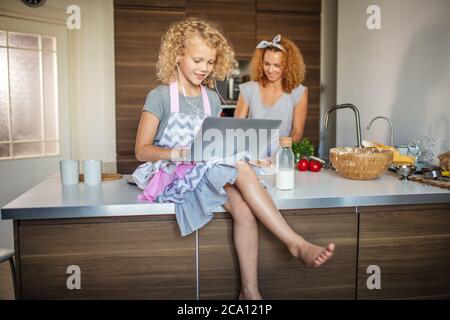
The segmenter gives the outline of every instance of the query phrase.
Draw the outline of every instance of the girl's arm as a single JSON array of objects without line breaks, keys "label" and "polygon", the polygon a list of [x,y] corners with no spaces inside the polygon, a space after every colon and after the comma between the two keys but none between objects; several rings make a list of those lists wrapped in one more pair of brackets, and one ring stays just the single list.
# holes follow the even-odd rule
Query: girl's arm
[{"label": "girl's arm", "polygon": [[242,96],[242,94],[240,94],[238,98],[238,100],[236,108],[234,113],[234,117],[237,118],[246,118],[248,113],[249,107]]},{"label": "girl's arm", "polygon": [[153,145],[154,140],[160,120],[153,114],[149,112],[142,112],[137,134],[135,146],[135,156],[138,161],[146,161],[155,162],[159,160],[172,160],[184,156],[184,149],[178,149],[164,148]]},{"label": "girl's arm", "polygon": [[305,124],[307,115],[308,96],[308,92],[306,88],[301,99],[297,105],[295,106],[294,110],[292,127],[291,136],[293,142],[300,140],[303,137]]}]

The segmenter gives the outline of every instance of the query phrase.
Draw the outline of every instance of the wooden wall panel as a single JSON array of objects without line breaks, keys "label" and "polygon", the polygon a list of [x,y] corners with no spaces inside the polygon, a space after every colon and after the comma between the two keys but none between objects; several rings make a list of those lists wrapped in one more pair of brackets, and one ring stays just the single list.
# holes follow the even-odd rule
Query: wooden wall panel
[{"label": "wooden wall panel", "polygon": [[[55,223],[39,225],[19,225],[20,244],[20,267],[22,299],[196,299],[195,262],[195,236],[181,238],[176,221],[143,221],[139,219],[135,223],[129,217],[127,222],[102,222],[62,224]],[[66,272],[69,265],[78,265],[81,269],[81,290],[68,290],[65,282],[69,276]]]},{"label": "wooden wall panel", "polygon": [[230,1],[204,0],[189,0],[187,8],[187,15],[202,17],[218,24],[233,47],[238,58],[247,57],[251,57],[255,49],[256,19],[255,4],[255,0],[234,0]]},{"label": "wooden wall panel", "polygon": [[314,14],[321,14],[321,0],[279,0],[275,1],[271,0],[256,0],[257,10],[260,11],[280,11],[300,13],[307,14],[309,13]]},{"label": "wooden wall panel", "polygon": [[303,83],[309,89],[308,115],[305,125],[304,136],[310,140],[318,150],[320,138],[320,39],[320,15],[307,15],[280,13],[257,12],[257,42],[267,39],[271,39],[278,33],[286,36],[292,40],[300,49],[304,58],[307,70],[307,74]]},{"label": "wooden wall panel", "polygon": [[[444,205],[405,206],[378,208],[361,208],[358,272],[358,299],[420,299],[429,298],[434,299],[450,297],[450,204]],[[381,270],[381,289],[368,290],[366,282],[369,276],[366,269],[371,265],[378,265]]]},{"label": "wooden wall panel", "polygon": [[257,42],[264,40],[270,40],[277,34],[281,34],[286,36],[292,40],[299,48],[302,53],[307,66],[320,66],[320,15],[292,15],[279,13],[275,14],[257,12],[257,29],[256,38]]},{"label": "wooden wall panel", "polygon": [[158,58],[161,37],[171,23],[182,19],[185,15],[184,11],[165,11],[142,9],[127,9],[115,7],[115,58],[116,72],[115,76],[116,82],[116,133],[117,167],[119,173],[131,173],[141,163],[135,159],[134,150],[136,135],[143,106],[148,92],[159,85],[156,76],[156,70],[155,65]]},{"label": "wooden wall panel", "polygon": [[116,111],[116,133],[117,165],[119,173],[132,173],[140,163],[135,159],[134,150],[136,135],[143,104],[149,91],[158,85],[155,66],[162,35],[170,23],[181,19],[187,15],[202,16],[219,24],[235,49],[238,58],[250,58],[258,41],[271,38],[278,32],[290,37],[301,49],[307,65],[307,75],[304,83],[309,89],[309,111],[304,135],[318,148],[320,132],[319,127],[320,115],[317,111],[320,105],[320,1],[312,0],[293,1],[285,0],[274,2],[251,0],[234,0],[230,1],[220,0],[173,0],[169,1],[149,0],[115,0],[115,7]]},{"label": "wooden wall panel", "polygon": [[178,9],[185,9],[187,0],[114,0],[114,7],[135,7],[155,9],[155,8]]}]

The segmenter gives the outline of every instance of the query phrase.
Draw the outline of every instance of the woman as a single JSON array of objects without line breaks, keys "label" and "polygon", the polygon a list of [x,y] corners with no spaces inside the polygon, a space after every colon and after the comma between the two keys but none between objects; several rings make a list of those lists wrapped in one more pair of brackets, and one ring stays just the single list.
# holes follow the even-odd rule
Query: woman
[{"label": "woman", "polygon": [[[303,57],[297,46],[288,38],[278,35],[271,41],[262,41],[257,46],[251,62],[251,81],[240,85],[240,92],[234,117],[239,118],[257,118],[282,120],[279,130],[280,136],[290,136],[293,141],[299,141],[303,136],[305,123],[307,115],[308,91],[302,84],[306,72]],[[274,145],[271,150],[274,151]]]}]

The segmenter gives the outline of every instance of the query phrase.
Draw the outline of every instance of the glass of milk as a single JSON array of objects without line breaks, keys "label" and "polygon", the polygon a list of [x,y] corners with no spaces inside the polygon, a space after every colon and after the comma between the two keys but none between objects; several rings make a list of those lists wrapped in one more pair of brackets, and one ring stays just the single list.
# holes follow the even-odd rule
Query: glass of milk
[{"label": "glass of milk", "polygon": [[276,156],[276,188],[280,190],[290,190],[294,188],[294,155],[292,149],[292,141],[291,137],[280,137],[280,146]]}]

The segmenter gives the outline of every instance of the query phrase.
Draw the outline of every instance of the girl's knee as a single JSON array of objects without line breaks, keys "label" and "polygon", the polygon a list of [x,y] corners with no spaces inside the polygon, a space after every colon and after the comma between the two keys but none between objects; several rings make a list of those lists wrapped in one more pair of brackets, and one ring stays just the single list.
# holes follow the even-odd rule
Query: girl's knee
[{"label": "girl's knee", "polygon": [[238,175],[249,176],[256,176],[255,172],[252,167],[248,163],[242,162],[238,162],[236,165],[236,167],[238,171]]}]

